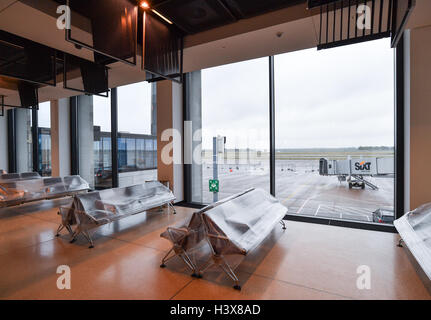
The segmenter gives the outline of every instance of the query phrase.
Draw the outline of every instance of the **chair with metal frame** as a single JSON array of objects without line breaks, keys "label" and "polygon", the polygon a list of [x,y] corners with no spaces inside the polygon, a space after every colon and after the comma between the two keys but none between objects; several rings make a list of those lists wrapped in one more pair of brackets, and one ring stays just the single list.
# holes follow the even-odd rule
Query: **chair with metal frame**
[{"label": "chair with metal frame", "polygon": [[211,249],[212,255],[200,268],[197,275],[200,276],[210,267],[214,265],[218,266],[226,275],[234,281],[234,289],[241,290],[238,277],[235,273],[234,269],[225,258],[226,256],[237,255],[245,256],[261,244],[273,230],[276,225],[280,223],[285,231],[286,226],[283,220],[287,212],[287,208],[278,202],[279,201],[262,189],[255,189],[247,193],[224,204],[202,214],[202,220],[205,232],[205,237]]}]

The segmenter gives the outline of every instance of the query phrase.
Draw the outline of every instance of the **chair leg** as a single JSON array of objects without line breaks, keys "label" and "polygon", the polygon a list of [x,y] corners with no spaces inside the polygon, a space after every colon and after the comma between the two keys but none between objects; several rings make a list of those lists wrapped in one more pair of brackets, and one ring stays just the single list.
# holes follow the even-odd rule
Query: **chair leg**
[{"label": "chair leg", "polygon": [[71,238],[70,243],[74,243],[76,241],[76,237],[83,231],[79,228],[79,225],[71,235]]},{"label": "chair leg", "polygon": [[228,263],[222,258],[223,263],[221,264],[220,265],[221,269],[233,280],[235,284],[233,287],[233,288],[237,290],[241,290],[241,286],[239,284],[239,280],[235,273]]},{"label": "chair leg", "polygon": [[172,203],[168,203],[168,208],[170,208],[173,212],[173,214],[176,214],[176,210]]},{"label": "chair leg", "polygon": [[82,232],[84,236],[90,244],[89,248],[91,249],[94,248],[94,244],[92,239],[88,231],[89,230],[84,230],[86,231],[82,231]]},{"label": "chair leg", "polygon": [[67,229],[70,235],[74,234],[73,233],[72,227],[70,225],[66,225],[66,229]]},{"label": "chair leg", "polygon": [[284,221],[285,220],[281,220],[280,222],[282,226],[282,229],[285,230],[287,229],[286,225]]},{"label": "chair leg", "polygon": [[60,224],[57,230],[56,236],[59,237],[60,236],[60,232],[64,229],[65,226],[62,224]]},{"label": "chair leg", "polygon": [[402,239],[400,239],[397,246],[401,248],[403,248],[403,244],[404,240]]},{"label": "chair leg", "polygon": [[174,250],[174,248],[172,247],[163,258],[162,261],[161,265],[160,266],[161,268],[165,268],[166,266],[166,262],[167,262],[175,256],[176,254],[172,255],[174,256],[169,257],[169,256]]}]

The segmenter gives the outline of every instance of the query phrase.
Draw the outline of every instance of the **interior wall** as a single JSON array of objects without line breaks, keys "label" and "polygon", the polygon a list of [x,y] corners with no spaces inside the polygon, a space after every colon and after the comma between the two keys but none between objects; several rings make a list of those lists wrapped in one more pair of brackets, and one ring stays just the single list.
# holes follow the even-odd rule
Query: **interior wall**
[{"label": "interior wall", "polygon": [[182,87],[182,85],[165,80],[157,83],[157,154],[158,180],[163,182],[167,181],[176,198],[176,202],[183,201],[184,197],[183,184],[182,145],[183,125]]},{"label": "interior wall", "polygon": [[426,203],[431,202],[431,189],[428,184],[431,178],[430,166],[431,154],[431,53],[431,26],[411,30],[410,35],[410,135],[409,139],[410,149],[410,208],[412,209]]},{"label": "interior wall", "polygon": [[0,170],[4,170],[8,171],[8,158],[7,137],[7,121],[6,112],[5,110],[5,115],[1,117],[0,118]]}]

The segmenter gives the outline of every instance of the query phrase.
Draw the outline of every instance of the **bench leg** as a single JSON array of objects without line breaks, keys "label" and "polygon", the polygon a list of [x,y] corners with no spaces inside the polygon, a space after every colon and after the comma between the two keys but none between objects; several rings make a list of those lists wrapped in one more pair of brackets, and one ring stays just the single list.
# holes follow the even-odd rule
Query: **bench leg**
[{"label": "bench leg", "polygon": [[239,284],[239,280],[235,273],[227,262],[223,259],[223,263],[219,265],[225,273],[233,280],[235,284],[233,288],[237,290],[241,290],[241,286]]},{"label": "bench leg", "polygon": [[176,214],[176,210],[172,203],[168,203],[168,209],[169,207],[172,211],[173,209],[173,214]]},{"label": "bench leg", "polygon": [[174,256],[169,257],[169,256],[174,250],[173,246],[167,253],[162,260],[162,264],[160,266],[161,268],[165,268],[166,266],[166,262],[167,262],[174,257],[175,257],[176,254],[172,255]]},{"label": "bench leg", "polygon": [[57,230],[56,237],[59,237],[60,236],[60,232],[66,227],[62,224],[60,224]]},{"label": "bench leg", "polygon": [[82,232],[84,236],[90,244],[89,248],[91,249],[94,248],[94,244],[92,239],[88,231],[89,230],[84,230],[86,231],[82,231]]},{"label": "bench leg", "polygon": [[[195,265],[189,255],[183,250],[177,252],[175,251],[175,247],[172,247],[164,257],[162,260],[162,264],[160,266],[161,268],[165,268],[167,262],[176,256],[180,257],[186,265],[188,267],[192,270],[193,274],[192,276],[196,276],[197,278],[197,269]],[[169,257],[169,256],[173,251],[173,255]]]}]

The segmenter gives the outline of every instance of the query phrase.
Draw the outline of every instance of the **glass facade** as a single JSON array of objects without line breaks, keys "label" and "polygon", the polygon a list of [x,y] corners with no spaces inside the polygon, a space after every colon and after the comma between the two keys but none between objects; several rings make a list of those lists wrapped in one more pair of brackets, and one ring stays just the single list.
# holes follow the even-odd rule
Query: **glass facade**
[{"label": "glass facade", "polygon": [[32,114],[31,110],[25,109],[17,108],[14,110],[16,118],[16,141],[17,163],[17,173],[29,172],[33,172],[33,156],[32,121]]},{"label": "glass facade", "polygon": [[275,56],[276,124],[276,196],[289,209],[289,213],[333,219],[383,223],[392,223],[394,214],[394,54],[387,39],[320,51],[312,49]]},{"label": "glass facade", "polygon": [[93,96],[93,120],[94,140],[93,149],[94,157],[93,161],[94,165],[94,187],[97,189],[104,189],[112,187],[112,165],[111,130],[111,101],[110,97],[106,98],[97,96]]},{"label": "glass facade", "polygon": [[154,99],[156,86],[146,82],[142,82],[117,88],[118,96],[118,151],[119,185],[122,187],[142,183],[146,181],[157,179],[157,155],[156,106]]},{"label": "glass facade", "polygon": [[51,106],[50,102],[47,102],[39,104],[38,119],[38,124],[39,162],[39,166],[38,170],[42,176],[51,176],[52,172],[51,151],[51,119],[50,114],[51,110]]},{"label": "glass facade", "polygon": [[[392,223],[394,216],[394,139],[394,53],[386,39],[321,51],[313,49],[289,53],[274,57],[275,79],[275,195],[288,209],[289,214],[372,223]],[[189,202],[206,204],[252,187],[270,190],[269,145],[269,78],[268,57],[204,70],[186,75],[186,120],[192,122],[193,150],[202,156],[198,159],[194,158],[192,166],[186,166],[186,176],[191,185],[186,191]],[[218,182],[219,188],[210,190],[210,182]]]},{"label": "glass facade", "polygon": [[[201,86],[201,103],[191,103],[194,108],[201,106],[201,110],[191,112],[200,115],[200,119],[193,119],[193,129],[196,135],[196,125],[201,126],[201,159],[194,158],[194,164],[199,163],[200,168],[194,168],[193,183],[201,186],[200,190],[193,189],[192,201],[206,204],[229,196],[251,187],[259,187],[269,191],[270,187],[269,158],[269,111],[268,107],[269,95],[268,75],[269,65],[268,58],[263,58],[207,69],[201,71],[201,82],[197,83],[196,90]],[[210,183],[213,179],[219,181],[219,193],[210,192]],[[200,96],[196,92],[190,94]],[[214,138],[217,142],[214,146]]]}]

